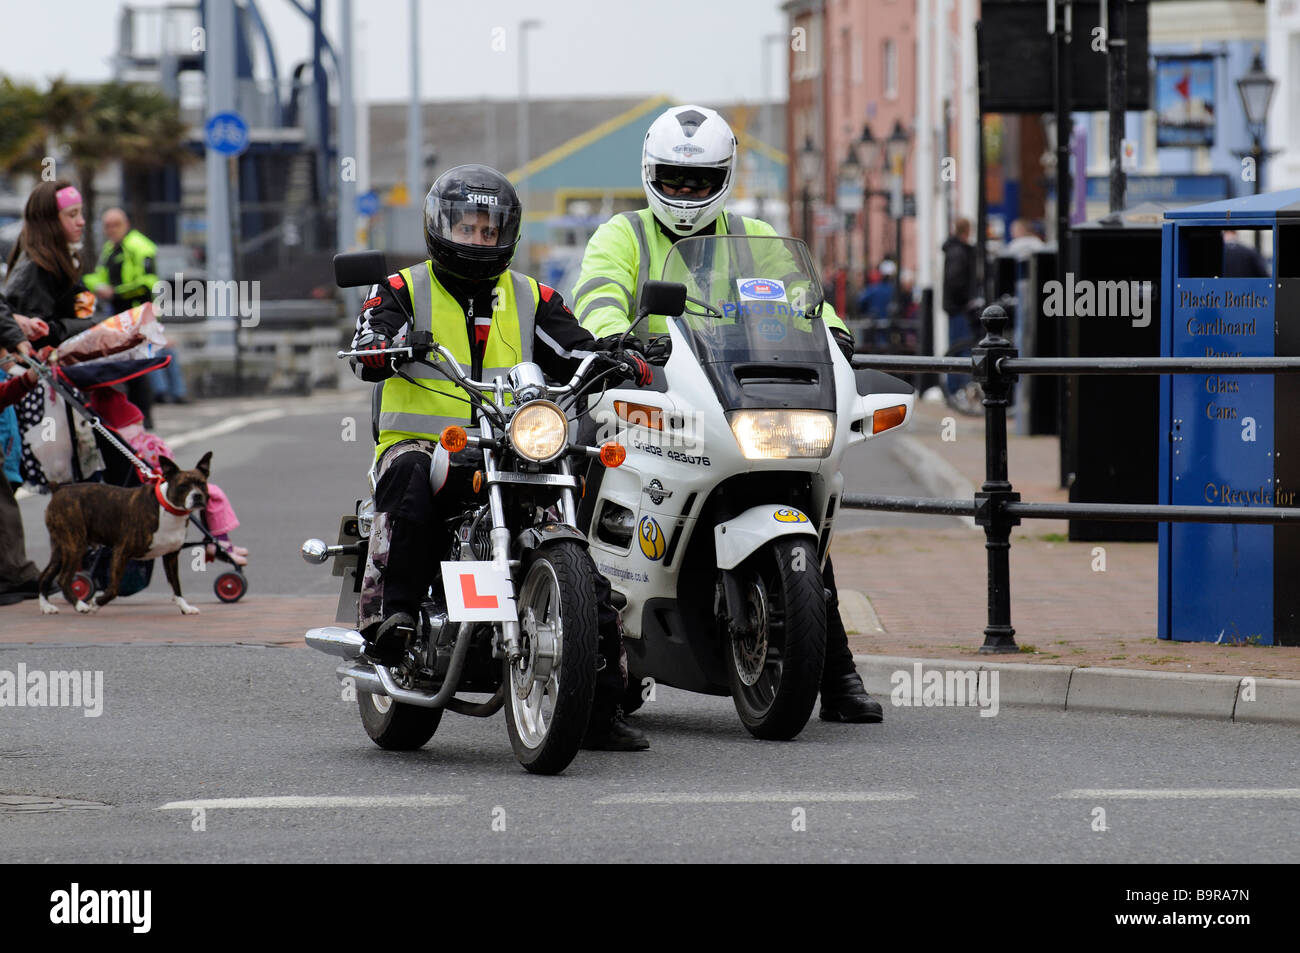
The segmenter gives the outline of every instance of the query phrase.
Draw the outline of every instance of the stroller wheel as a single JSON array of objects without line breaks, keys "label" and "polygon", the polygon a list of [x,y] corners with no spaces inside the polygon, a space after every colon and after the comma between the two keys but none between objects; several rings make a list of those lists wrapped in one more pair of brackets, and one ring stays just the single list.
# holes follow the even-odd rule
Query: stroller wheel
[{"label": "stroller wheel", "polygon": [[230,603],[238,601],[247,592],[247,580],[242,573],[235,571],[227,571],[219,575],[214,584],[214,591],[218,599],[223,602]]},{"label": "stroller wheel", "polygon": [[84,571],[78,571],[71,582],[71,591],[76,601],[87,602],[93,596],[95,589],[94,583],[90,574]]}]

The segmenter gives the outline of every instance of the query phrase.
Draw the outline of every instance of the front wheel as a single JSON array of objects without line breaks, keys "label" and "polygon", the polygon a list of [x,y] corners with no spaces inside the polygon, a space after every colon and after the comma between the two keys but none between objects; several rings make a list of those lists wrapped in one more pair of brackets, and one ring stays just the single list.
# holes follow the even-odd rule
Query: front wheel
[{"label": "front wheel", "polygon": [[532,551],[525,557],[523,579],[517,600],[522,656],[517,662],[504,661],[507,730],[517,760],[529,773],[558,774],[568,766],[580,748],[594,699],[598,645],[598,627],[593,562],[578,542],[558,541]]},{"label": "front wheel", "polygon": [[727,663],[734,704],[743,724],[757,739],[788,740],[796,736],[807,723],[820,688],[826,643],[826,602],[815,539],[797,536],[778,538],[756,551],[739,569],[745,599],[747,632],[728,635]]},{"label": "front wheel", "polygon": [[443,709],[427,708],[400,703],[387,696],[358,691],[357,696],[362,723],[367,735],[379,746],[387,750],[410,751],[423,747],[435,733],[442,717]]}]

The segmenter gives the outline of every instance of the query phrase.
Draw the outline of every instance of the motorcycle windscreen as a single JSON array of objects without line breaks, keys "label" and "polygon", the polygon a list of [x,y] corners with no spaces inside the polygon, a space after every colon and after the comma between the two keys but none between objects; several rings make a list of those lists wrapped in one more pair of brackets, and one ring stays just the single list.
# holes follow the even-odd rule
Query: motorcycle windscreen
[{"label": "motorcycle windscreen", "polygon": [[675,243],[665,262],[662,280],[682,283],[688,288],[686,310],[676,321],[713,386],[725,411],[758,408],[801,408],[833,411],[835,407],[834,371],[821,313],[825,295],[805,245],[801,241],[774,236],[717,235],[686,238]]}]

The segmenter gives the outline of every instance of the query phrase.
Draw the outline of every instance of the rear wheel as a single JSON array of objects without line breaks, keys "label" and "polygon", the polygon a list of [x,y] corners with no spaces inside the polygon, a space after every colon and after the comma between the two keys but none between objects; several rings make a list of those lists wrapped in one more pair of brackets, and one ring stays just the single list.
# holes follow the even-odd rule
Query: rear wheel
[{"label": "rear wheel", "polygon": [[595,567],[584,548],[576,542],[558,541],[526,555],[517,604],[521,629],[522,656],[517,662],[504,662],[507,731],[517,760],[531,773],[556,774],[564,770],[577,754],[589,720],[595,691],[598,627],[594,579]]},{"label": "rear wheel", "polygon": [[731,634],[726,657],[734,704],[744,726],[757,738],[788,741],[805,727],[819,692],[825,653],[826,629],[826,604],[815,540],[808,537],[784,537],[767,544],[751,556],[741,567],[742,591],[745,597],[748,632]]},{"label": "rear wheel", "polygon": [[387,750],[409,751],[421,748],[435,734],[444,710],[409,705],[397,702],[388,696],[358,692],[357,697],[362,722],[368,736],[379,746]]}]

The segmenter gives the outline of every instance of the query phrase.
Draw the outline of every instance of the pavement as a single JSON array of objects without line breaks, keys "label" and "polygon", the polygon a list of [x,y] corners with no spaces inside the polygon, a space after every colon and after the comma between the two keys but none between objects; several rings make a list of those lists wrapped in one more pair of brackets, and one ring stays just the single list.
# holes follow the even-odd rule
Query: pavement
[{"label": "pavement", "polygon": [[[1027,520],[1013,531],[1011,550],[1011,614],[1019,655],[979,655],[986,620],[987,580],[983,532],[971,522],[964,528],[891,527],[838,533],[831,547],[851,645],[870,690],[888,695],[891,675],[921,661],[926,668],[999,671],[1004,703],[1040,704],[1056,707],[1300,723],[1300,647],[1174,641],[1157,639],[1157,543],[1067,542],[1065,520]],[[910,430],[881,443],[916,478],[915,496],[969,497],[984,480],[984,420],[953,413],[945,404],[920,401]],[[1059,487],[1058,438],[1018,436],[1008,436],[1008,471],[1013,486],[1026,501],[1067,502],[1069,493]]]}]

